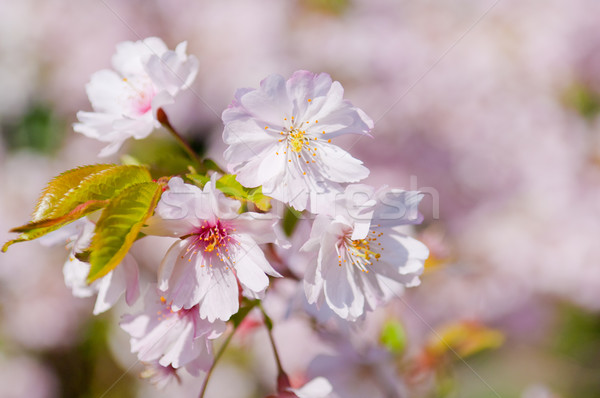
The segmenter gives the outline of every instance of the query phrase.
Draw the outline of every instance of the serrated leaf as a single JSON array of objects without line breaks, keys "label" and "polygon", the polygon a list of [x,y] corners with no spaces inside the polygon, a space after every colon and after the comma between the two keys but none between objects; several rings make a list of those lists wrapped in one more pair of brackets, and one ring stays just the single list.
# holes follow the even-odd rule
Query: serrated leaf
[{"label": "serrated leaf", "polygon": [[217,180],[216,187],[226,195],[238,200],[252,202],[262,211],[268,211],[270,208],[270,198],[262,194],[262,187],[252,188],[246,188],[239,183],[236,179],[236,176],[229,174],[224,176]]},{"label": "serrated leaf", "polygon": [[81,204],[91,200],[104,200],[113,198],[126,187],[139,183],[152,181],[149,171],[145,167],[134,165],[118,165],[98,172],[90,175],[85,178],[75,187],[65,194],[61,201],[55,204],[54,208],[49,217],[53,218],[62,216]]},{"label": "serrated leaf", "polygon": [[11,229],[10,232],[22,232],[22,234],[16,239],[6,242],[2,248],[2,252],[6,251],[10,245],[20,242],[32,240],[40,237],[61,227],[86,215],[92,212],[100,209],[108,205],[109,200],[105,200],[103,201],[89,201],[78,206],[67,214],[59,218],[43,220],[27,224],[23,226]]},{"label": "serrated leaf", "polygon": [[48,218],[54,209],[57,203],[61,201],[65,194],[79,185],[82,180],[90,175],[115,166],[108,164],[98,164],[79,167],[65,172],[51,180],[41,194],[32,216],[33,222]]},{"label": "serrated leaf", "polygon": [[42,193],[33,217],[33,221],[10,231],[22,233],[18,238],[7,242],[2,248],[3,252],[14,243],[32,240],[40,237],[84,216],[107,206],[112,198],[130,185],[152,181],[148,170],[142,166],[95,165],[81,167],[66,172],[53,179]]},{"label": "serrated leaf", "polygon": [[161,195],[163,185],[155,182],[144,182],[125,188],[103,211],[101,216],[96,225],[95,233],[90,248],[90,260],[91,268],[86,282],[90,283],[99,278],[104,276],[114,269],[122,260],[137,237],[140,230],[148,218],[153,212]]}]

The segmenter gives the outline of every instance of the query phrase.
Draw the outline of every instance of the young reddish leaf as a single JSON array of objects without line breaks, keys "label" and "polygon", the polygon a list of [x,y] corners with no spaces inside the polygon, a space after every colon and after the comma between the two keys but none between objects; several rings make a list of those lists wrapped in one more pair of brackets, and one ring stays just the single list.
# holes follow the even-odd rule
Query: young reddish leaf
[{"label": "young reddish leaf", "polygon": [[163,184],[154,182],[145,182],[127,187],[117,196],[111,202],[103,211],[101,216],[96,225],[95,233],[90,248],[90,259],[91,268],[87,279],[88,283],[104,276],[114,269],[122,260],[137,237],[140,230],[146,221],[152,214],[162,193]]}]

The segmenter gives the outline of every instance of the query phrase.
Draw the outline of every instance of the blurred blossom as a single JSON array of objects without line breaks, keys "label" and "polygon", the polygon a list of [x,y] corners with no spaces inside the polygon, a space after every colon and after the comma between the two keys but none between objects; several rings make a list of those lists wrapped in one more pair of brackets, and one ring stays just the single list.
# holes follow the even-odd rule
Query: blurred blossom
[{"label": "blurred blossom", "polygon": [[44,365],[32,358],[24,356],[5,356],[0,353],[0,398],[19,398],[23,397],[34,398],[55,398],[59,397],[58,383],[55,377]]},{"label": "blurred blossom", "polygon": [[[331,314],[308,310],[300,280],[305,276],[308,260],[299,249],[308,240],[313,220],[301,220],[291,238],[292,249],[266,248],[266,256],[277,272],[296,278],[271,280],[263,305],[274,321],[274,333],[284,365],[296,387],[316,376],[325,376],[340,397],[386,396],[387,389],[407,393],[402,373],[395,372],[396,358],[378,345],[382,326],[389,317],[400,320],[408,335],[403,359],[415,357],[435,329],[449,322],[476,321],[499,328],[509,336],[504,345],[526,357],[530,352],[574,366],[574,358],[562,359],[545,345],[559,329],[553,325],[565,301],[595,312],[584,314],[592,325],[600,308],[600,182],[600,3],[595,0],[505,0],[483,15],[493,3],[470,0],[430,2],[379,0],[338,1],[300,0],[293,2],[270,0],[217,2],[183,0],[179,2],[26,0],[0,2],[0,128],[5,134],[39,101],[71,123],[78,109],[89,109],[84,86],[93,72],[109,66],[116,43],[160,35],[169,49],[187,39],[187,53],[199,59],[198,79],[167,111],[173,124],[193,140],[207,144],[206,152],[223,165],[222,123],[220,117],[238,87],[257,87],[263,77],[274,73],[286,76],[301,68],[326,73],[344,85],[344,96],[374,119],[373,140],[357,136],[341,137],[335,142],[371,169],[367,183],[376,186],[389,185],[424,194],[420,209],[424,217],[420,239],[432,250],[419,287],[369,315],[354,327],[344,327],[329,318]],[[0,334],[3,346],[36,351],[76,343],[79,326],[91,315],[93,301],[73,299],[59,271],[67,253],[62,247],[46,248],[33,243],[15,245],[0,257]],[[0,141],[0,239],[9,240],[8,229],[25,223],[45,182],[65,169],[94,162],[101,145],[68,130],[64,145],[54,159],[14,152]],[[257,316],[255,324],[216,368],[206,396],[253,398],[273,393],[276,370],[267,336]],[[0,356],[0,397],[57,397],[57,383],[52,374],[32,357]],[[153,280],[161,259],[176,239],[149,237],[137,242],[132,252],[140,262],[140,280]],[[180,384],[174,379],[160,392],[146,381],[136,384],[138,397],[197,396],[203,380],[182,372]],[[126,305],[117,302],[108,343],[124,371],[134,364],[123,330],[113,330]],[[582,372],[549,372],[559,385],[580,386],[590,367]],[[542,383],[525,389],[522,398],[558,398]],[[494,352],[473,362],[475,371],[502,363]],[[169,368],[159,368],[149,377],[165,381],[173,376]],[[529,371],[519,376],[533,383]],[[345,346],[334,343],[343,339],[352,343]],[[131,372],[144,371],[139,363]]]},{"label": "blurred blossom", "polygon": [[[79,325],[89,317],[89,302],[74,300],[69,291],[64,285],[61,274],[56,265],[64,262],[67,252],[61,247],[54,249],[44,247],[34,241],[35,250],[24,245],[16,245],[9,251],[0,255],[0,283],[2,287],[0,297],[2,304],[2,330],[17,342],[27,347],[40,349],[71,345],[76,341]],[[12,227],[23,224],[27,220],[39,193],[39,187],[43,187],[61,165],[25,153],[9,157],[0,171],[6,194],[10,192],[10,196],[0,195],[0,238],[4,243],[12,234],[7,232]],[[28,180],[32,185],[22,183]]]},{"label": "blurred blossom", "polygon": [[342,346],[339,353],[335,356],[317,356],[310,366],[309,374],[322,376],[328,379],[333,387],[333,391],[340,397],[349,398],[369,397],[378,398],[393,396],[404,396],[408,393],[403,381],[396,372],[392,359],[387,352],[373,348],[361,353],[356,352],[351,346]]},{"label": "blurred blossom", "polygon": [[551,392],[546,386],[537,384],[538,385],[533,385],[527,388],[523,393],[521,398],[559,398],[559,396]]}]

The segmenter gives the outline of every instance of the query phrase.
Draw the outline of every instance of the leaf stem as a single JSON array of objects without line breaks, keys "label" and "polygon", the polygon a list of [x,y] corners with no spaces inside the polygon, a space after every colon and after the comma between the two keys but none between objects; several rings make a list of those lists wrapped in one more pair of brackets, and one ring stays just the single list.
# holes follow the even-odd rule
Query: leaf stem
[{"label": "leaf stem", "polygon": [[217,363],[223,354],[230,342],[237,329],[238,328],[234,328],[225,341],[224,341],[216,355],[210,368],[207,373],[202,385],[202,388],[200,392],[199,398],[203,398],[208,384],[208,382]]},{"label": "leaf stem", "polygon": [[283,369],[281,362],[280,357],[278,353],[272,332],[273,324],[272,320],[266,313],[262,305],[259,302],[258,306],[264,318],[266,327],[271,345],[273,350],[275,360],[278,371],[278,380],[285,379],[288,383],[289,388],[289,379],[286,373]]},{"label": "leaf stem", "polygon": [[203,166],[203,162],[198,155],[184,139],[175,129],[170,122],[165,112],[161,107],[157,111],[157,120],[169,131],[190,157],[191,159],[196,161],[199,166]]}]

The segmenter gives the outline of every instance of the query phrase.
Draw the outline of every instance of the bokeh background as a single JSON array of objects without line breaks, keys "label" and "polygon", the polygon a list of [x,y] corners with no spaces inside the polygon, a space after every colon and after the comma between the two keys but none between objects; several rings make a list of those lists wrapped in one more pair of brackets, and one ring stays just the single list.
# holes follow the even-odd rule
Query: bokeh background
[{"label": "bokeh background", "polygon": [[[71,167],[98,162],[100,144],[71,131],[77,110],[90,110],[84,87],[93,72],[108,67],[117,42],[159,35],[171,47],[187,39],[189,53],[197,55],[201,69],[194,85],[168,111],[171,121],[198,149],[222,163],[221,114],[238,87],[254,87],[271,72],[288,76],[298,68],[327,73],[344,85],[347,97],[375,120],[374,139],[349,137],[342,145],[372,170],[368,182],[421,190],[427,195],[421,207],[426,220],[415,232],[432,250],[421,286],[408,291],[403,299],[373,316],[404,336],[391,365],[376,356],[361,364],[365,376],[395,370],[390,377],[401,381],[414,397],[590,398],[600,396],[600,4],[595,0],[200,0],[78,0],[0,0],[0,242],[10,239],[9,228],[26,223],[40,190],[51,177]],[[47,248],[36,242],[14,246],[0,257],[0,398],[197,396],[201,380],[187,380],[163,393],[138,378],[135,357],[128,353],[127,336],[116,326],[124,307],[98,317],[91,317],[92,301],[74,298],[63,283],[61,267],[67,255],[63,247]],[[211,382],[208,397],[261,397],[274,386],[272,357],[263,331],[258,328],[237,338]],[[306,322],[282,317],[274,330],[281,346],[283,364],[293,375],[322,368],[312,362],[315,355],[331,352],[331,344],[316,337]],[[166,133],[156,133],[147,143],[133,142],[121,152],[156,157],[170,142]],[[150,274],[167,246],[152,243],[134,248]],[[363,341],[384,347],[380,321],[366,330]],[[391,397],[373,386],[370,397]]]}]

